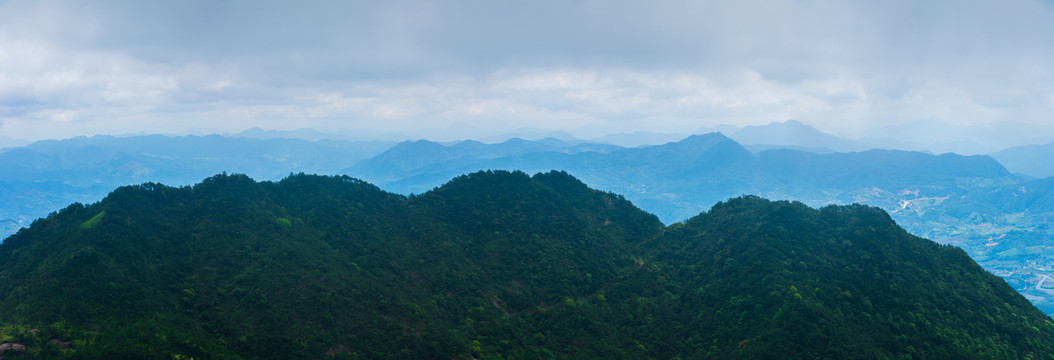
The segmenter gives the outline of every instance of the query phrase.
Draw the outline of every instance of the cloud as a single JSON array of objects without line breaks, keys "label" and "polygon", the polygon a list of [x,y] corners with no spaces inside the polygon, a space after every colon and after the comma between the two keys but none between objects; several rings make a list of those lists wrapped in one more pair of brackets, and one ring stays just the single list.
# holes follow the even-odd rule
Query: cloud
[{"label": "cloud", "polygon": [[452,1],[317,2],[217,1],[79,3],[70,1],[0,2],[0,119],[5,137],[41,138],[108,133],[175,131],[197,128],[235,132],[249,127],[347,129],[408,132],[422,136],[469,136],[465,129],[498,132],[529,126],[567,130],[588,136],[607,131],[685,131],[723,123],[758,124],[795,118],[831,131],[852,132],[893,122],[932,117],[963,125],[1016,121],[1037,124],[1048,122],[1054,83],[1054,44],[1045,38],[1054,31],[1054,12],[1050,3],[1024,0],[1000,2],[689,1],[460,2]]}]

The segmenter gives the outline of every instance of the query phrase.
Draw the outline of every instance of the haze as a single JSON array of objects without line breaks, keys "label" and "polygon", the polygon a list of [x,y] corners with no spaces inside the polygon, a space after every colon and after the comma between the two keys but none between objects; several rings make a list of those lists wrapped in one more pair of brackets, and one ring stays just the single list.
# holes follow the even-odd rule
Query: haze
[{"label": "haze", "polygon": [[1053,141],[1054,64],[1054,4],[1049,1],[891,1],[869,2],[817,1],[664,1],[660,2],[604,1],[457,2],[447,1],[319,2],[203,1],[144,2],[0,1],[0,143],[100,134],[236,133],[252,127],[286,130],[308,128],[378,137],[388,134],[437,140],[477,138],[526,131],[564,131],[582,139],[637,131],[693,134],[725,123],[740,127],[794,119],[829,133],[855,137],[912,136],[938,142],[971,141],[992,148]]}]

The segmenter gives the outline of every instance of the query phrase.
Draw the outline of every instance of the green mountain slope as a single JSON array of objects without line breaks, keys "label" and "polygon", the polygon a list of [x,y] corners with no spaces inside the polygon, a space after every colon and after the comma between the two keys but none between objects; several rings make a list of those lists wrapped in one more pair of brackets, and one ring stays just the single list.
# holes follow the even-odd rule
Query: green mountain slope
[{"label": "green mountain slope", "polygon": [[0,342],[28,345],[25,351],[6,350],[5,357],[98,358],[444,358],[938,358],[957,359],[1054,358],[1054,324],[1001,280],[983,271],[960,250],[907,235],[879,210],[862,206],[811,209],[800,204],[741,197],[718,205],[709,212],[668,228],[618,195],[593,190],[564,172],[531,175],[498,171],[461,176],[432,191],[407,198],[352,178],[296,175],[275,183],[254,181],[243,175],[217,175],[189,188],[151,184],[119,188],[102,201],[88,206],[75,204],[17,233],[0,245]]},{"label": "green mountain slope", "polygon": [[[548,151],[530,152],[503,151],[507,145],[465,142],[472,150],[426,142],[404,144],[428,145],[429,151],[388,151],[360,164],[374,164],[374,170],[359,166],[346,170],[349,175],[369,180],[398,193],[422,193],[460,174],[487,169],[503,169],[533,172],[560,168],[596,188],[618,193],[668,223],[687,219],[730,197],[751,194],[768,198],[800,201],[812,207],[858,203],[880,207],[912,234],[961,247],[987,270],[997,274],[1048,314],[1054,314],[1054,294],[1048,281],[1054,275],[1049,265],[1054,256],[1054,247],[1049,246],[1054,237],[1047,220],[1053,217],[1049,199],[1053,194],[1049,179],[1029,180],[1017,177],[990,156],[936,155],[913,151],[879,150],[824,154],[788,149],[773,149],[752,153],[738,143],[716,132],[661,145],[601,151],[565,152]],[[786,127],[775,131],[794,138],[799,131]]]},{"label": "green mountain slope", "polygon": [[[692,327],[716,329],[728,339],[743,339],[739,342],[716,343],[726,351],[739,351],[751,358],[769,358],[775,349],[804,358],[897,358],[907,354],[915,358],[1019,358],[1034,351],[1049,355],[1045,342],[1054,326],[1001,279],[982,270],[960,249],[917,238],[903,231],[881,210],[865,206],[830,206],[816,211],[797,203],[771,202],[756,198],[740,198],[716,205],[712,210],[668,231],[664,237],[650,245],[678,280],[686,303],[707,304]],[[721,324],[740,325],[722,328]]]}]

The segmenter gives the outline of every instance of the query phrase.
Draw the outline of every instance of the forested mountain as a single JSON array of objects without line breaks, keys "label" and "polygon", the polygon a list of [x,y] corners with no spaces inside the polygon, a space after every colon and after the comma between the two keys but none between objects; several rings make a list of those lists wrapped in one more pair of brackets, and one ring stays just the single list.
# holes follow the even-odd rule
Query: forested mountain
[{"label": "forested mountain", "polygon": [[887,150],[821,154],[784,148],[753,152],[719,133],[709,133],[661,145],[632,148],[554,139],[531,141],[514,139],[492,145],[473,141],[443,144],[421,140],[401,143],[381,152],[392,144],[324,140],[266,139],[146,136],[125,138],[101,137],[48,141],[0,152],[0,236],[5,236],[34,220],[73,202],[95,202],[116,186],[146,182],[159,182],[182,185],[221,171],[245,173],[257,179],[274,180],[295,172],[346,174],[400,194],[424,193],[458,175],[488,169],[520,170],[530,173],[560,169],[603,191],[620,193],[667,224],[692,217],[717,202],[745,194],[799,201],[814,207],[836,204],[862,203],[882,208],[911,233],[963,248],[987,269],[1003,277],[1046,312],[1054,314],[1054,283],[1046,281],[1052,273],[1054,232],[1047,223],[1054,213],[1040,202],[1024,200],[1054,195],[1043,179],[1034,181],[1012,174],[989,157]]},{"label": "forested mountain", "polygon": [[0,243],[0,340],[29,347],[22,351],[6,350],[7,358],[435,358],[667,358],[1054,359],[1054,324],[1000,279],[982,270],[961,250],[908,235],[880,209],[858,205],[811,209],[802,204],[743,197],[719,203],[708,212],[668,227],[619,196],[594,190],[564,172],[534,174],[496,171],[460,176],[431,191],[407,198],[352,178],[294,175],[277,182],[256,182],[244,175],[216,175],[197,185],[176,188],[153,183],[119,188],[97,204],[73,204]]},{"label": "forested mountain", "polygon": [[[456,158],[443,156],[442,148],[454,147],[430,143],[434,149],[421,153],[382,153],[376,157],[385,160],[384,172],[375,172],[363,167],[348,169],[347,175],[362,178],[399,193],[422,193],[459,174],[486,169],[520,170],[533,172],[562,169],[601,190],[619,193],[667,223],[683,220],[706,209],[710,204],[739,195],[752,194],[767,198],[795,200],[817,207],[833,204],[862,203],[882,208],[911,233],[964,248],[988,269],[1004,277],[1017,289],[1049,313],[1054,313],[1054,291],[1042,285],[1050,274],[1049,261],[1054,261],[1054,248],[1044,245],[1054,240],[1054,230],[1045,225],[1054,213],[1031,202],[1007,199],[1029,192],[1024,198],[1052,196],[1054,189],[1013,175],[990,157],[888,150],[820,154],[808,151],[776,149],[753,153],[720,133],[709,133],[662,145],[575,153],[546,151],[501,157],[473,155],[486,151],[460,152]],[[400,164],[413,164],[423,156],[430,159],[401,169]]]}]

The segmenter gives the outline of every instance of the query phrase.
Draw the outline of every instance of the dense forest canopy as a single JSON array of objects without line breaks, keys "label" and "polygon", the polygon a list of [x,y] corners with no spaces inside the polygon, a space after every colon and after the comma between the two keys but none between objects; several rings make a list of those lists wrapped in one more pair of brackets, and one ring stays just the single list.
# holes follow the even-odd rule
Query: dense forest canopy
[{"label": "dense forest canopy", "polygon": [[879,209],[860,205],[810,208],[800,203],[741,197],[716,204],[710,211],[667,227],[619,195],[594,190],[567,174],[489,171],[460,176],[424,194],[403,197],[347,176],[292,175],[278,182],[257,182],[244,175],[215,175],[194,186],[172,187],[154,183],[118,188],[98,204],[74,204],[18,232],[0,246],[0,343],[26,345],[25,350],[6,349],[6,357],[97,358],[657,358],[1054,359],[1054,324],[1002,280],[978,267],[962,250],[909,235]]}]

